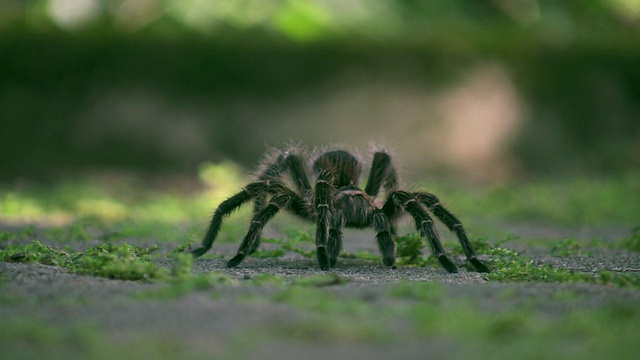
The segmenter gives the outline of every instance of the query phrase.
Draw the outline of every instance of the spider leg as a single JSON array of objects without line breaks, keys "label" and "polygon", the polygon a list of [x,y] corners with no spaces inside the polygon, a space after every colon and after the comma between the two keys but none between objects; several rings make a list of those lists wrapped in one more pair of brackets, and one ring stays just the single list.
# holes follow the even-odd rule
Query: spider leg
[{"label": "spider leg", "polygon": [[343,243],[343,235],[342,228],[344,225],[344,217],[341,211],[334,209],[334,213],[332,217],[331,226],[329,230],[329,235],[327,245],[327,250],[329,257],[330,263],[330,267],[334,267],[337,263],[337,259],[342,249]]},{"label": "spider leg", "polygon": [[379,151],[375,153],[372,161],[370,173],[366,184],[365,191],[369,196],[377,196],[382,186],[384,186],[385,190],[389,193],[397,190],[398,186],[398,176],[392,164],[390,155],[387,152]]},{"label": "spider leg", "polygon": [[342,248],[343,236],[342,230],[339,228],[335,228],[329,230],[329,236],[327,246],[330,264],[330,267],[334,267],[337,263],[337,259],[340,253]]},{"label": "spider leg", "polygon": [[318,176],[315,186],[315,194],[313,202],[314,209],[317,215],[316,222],[316,237],[317,257],[319,265],[322,270],[328,270],[330,267],[330,255],[328,250],[331,216],[331,192],[332,174],[327,171],[322,171]]},{"label": "spider leg", "polygon": [[[299,193],[303,195],[309,192],[311,188],[308,179],[303,162],[300,156],[288,150],[278,156],[276,160],[258,175],[258,180],[267,182],[274,181],[280,181],[282,174],[286,171],[288,171]],[[255,197],[254,215],[256,214],[265,207],[267,203],[266,199],[267,195],[263,193]]]},{"label": "spider leg", "polygon": [[259,181],[251,183],[245,187],[242,191],[226,200],[221,203],[216,210],[209,225],[208,229],[202,242],[202,246],[190,252],[194,257],[198,257],[204,254],[210,249],[218,234],[224,217],[228,215],[248,201],[257,196],[266,192],[267,188],[264,182]]},{"label": "spider leg", "polygon": [[240,264],[246,256],[254,252],[260,244],[260,238],[265,224],[275,216],[281,208],[290,209],[293,202],[300,202],[301,200],[294,192],[285,192],[274,196],[266,206],[256,214],[253,217],[248,230],[235,256],[227,262],[227,267],[234,267]]},{"label": "spider leg", "polygon": [[376,242],[383,257],[383,262],[387,267],[395,268],[396,258],[396,245],[393,239],[392,233],[393,227],[389,219],[381,209],[374,209],[373,214],[372,225],[377,233],[376,238]]},{"label": "spider leg", "polygon": [[303,195],[309,193],[311,190],[310,182],[305,169],[303,161],[299,155],[295,154],[289,154],[285,160],[285,165],[289,172],[299,193]]},{"label": "spider leg", "polygon": [[[276,180],[280,178],[281,174],[284,165],[285,153],[279,155],[275,161],[265,169],[258,176],[257,180],[268,184],[272,180]],[[254,203],[254,210],[253,212],[254,216],[262,210],[267,204],[267,193],[263,192],[255,196]]]},{"label": "spider leg", "polygon": [[[427,239],[434,255],[445,269],[449,272],[454,273],[459,272],[454,263],[446,256],[443,246],[435,229],[431,218],[418,202],[414,196],[404,191],[395,191],[389,198],[383,209],[388,217],[392,218],[397,214],[400,209],[406,210],[415,220],[416,227],[420,234]],[[390,201],[393,205],[388,205]]]},{"label": "spider leg", "polygon": [[464,253],[466,257],[475,269],[479,272],[490,272],[489,268],[477,259],[477,255],[471,243],[468,238],[460,220],[442,205],[437,197],[429,193],[417,193],[413,194],[416,199],[426,207],[452,231],[455,232],[462,247]]}]

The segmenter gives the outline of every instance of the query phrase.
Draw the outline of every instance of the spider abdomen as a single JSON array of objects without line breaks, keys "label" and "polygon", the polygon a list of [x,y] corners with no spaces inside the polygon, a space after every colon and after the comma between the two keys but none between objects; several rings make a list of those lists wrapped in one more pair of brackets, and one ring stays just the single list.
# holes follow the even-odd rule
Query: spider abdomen
[{"label": "spider abdomen", "polygon": [[326,171],[332,174],[332,187],[337,188],[357,184],[358,182],[361,170],[361,166],[357,158],[348,152],[341,150],[334,150],[321,155],[313,162],[313,171],[316,177],[321,173]]}]

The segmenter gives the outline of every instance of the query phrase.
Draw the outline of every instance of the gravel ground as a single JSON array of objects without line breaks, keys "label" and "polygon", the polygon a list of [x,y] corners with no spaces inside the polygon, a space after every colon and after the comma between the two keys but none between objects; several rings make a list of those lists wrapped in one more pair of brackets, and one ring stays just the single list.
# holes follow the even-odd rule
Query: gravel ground
[{"label": "gravel ground", "polygon": [[[177,298],[166,300],[139,296],[165,288],[165,284],[112,280],[72,274],[65,269],[49,266],[0,262],[0,318],[8,322],[26,319],[63,329],[85,326],[98,330],[106,344],[126,344],[136,339],[143,341],[158,341],[168,348],[181,348],[178,357],[170,356],[172,350],[167,350],[167,359],[184,357],[309,359],[344,358],[386,359],[391,358],[442,358],[461,353],[460,344],[443,339],[412,338],[392,341],[344,341],[317,334],[317,339],[284,336],[308,321],[310,315],[291,304],[257,300],[269,298],[282,289],[274,285],[258,286],[236,286],[261,274],[278,275],[290,280],[312,275],[327,274],[318,270],[315,261],[292,254],[279,258],[248,258],[236,269],[227,269],[223,266],[237,245],[221,243],[215,246],[211,253],[225,257],[205,257],[196,261],[193,272],[220,271],[237,280],[237,285],[220,286],[208,291],[194,291]],[[442,284],[445,296],[452,299],[469,299],[481,309],[488,311],[500,311],[534,303],[538,312],[552,316],[583,308],[588,309],[620,303],[635,306],[640,303],[640,290],[578,283],[500,283],[487,281],[483,274],[462,270],[457,274],[449,274],[438,268],[399,267],[393,270],[359,259],[342,259],[332,272],[348,282],[344,284],[325,287],[328,292],[345,299],[358,299],[381,306],[402,306],[402,301],[388,296],[388,291],[402,280],[417,282],[433,282]],[[640,268],[640,255],[610,251],[589,256],[554,257],[533,251],[529,255],[536,261],[560,267],[590,272],[603,269],[619,272],[638,272]],[[350,238],[346,250],[374,249],[368,234]],[[409,327],[408,319],[399,318],[386,325],[400,334]],[[565,293],[580,294],[570,301],[558,300]],[[171,266],[170,260],[163,258],[157,261],[160,265]],[[582,237],[589,238],[601,233],[599,229]],[[515,243],[513,247],[522,248],[523,244]]]}]

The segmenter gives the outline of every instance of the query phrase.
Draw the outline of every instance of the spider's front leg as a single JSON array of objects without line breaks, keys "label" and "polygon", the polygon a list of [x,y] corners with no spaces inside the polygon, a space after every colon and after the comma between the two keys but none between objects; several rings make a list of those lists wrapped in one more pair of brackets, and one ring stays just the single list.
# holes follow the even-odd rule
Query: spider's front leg
[{"label": "spider's front leg", "polygon": [[329,256],[330,262],[330,266],[334,268],[337,263],[337,259],[341,251],[343,242],[343,234],[342,229],[344,226],[344,217],[341,211],[334,209],[333,210],[331,221],[331,227],[329,230],[329,234],[327,246],[327,251]]},{"label": "spider's front leg", "polygon": [[201,256],[211,248],[220,230],[224,217],[228,215],[247,202],[259,195],[267,193],[268,187],[263,181],[258,181],[249,184],[240,192],[221,203],[216,210],[212,218],[202,243],[201,247],[190,252],[195,257]]},{"label": "spider's front leg", "polygon": [[393,239],[392,232],[393,228],[391,222],[381,209],[374,209],[373,214],[372,225],[377,233],[376,238],[376,242],[382,255],[384,264],[393,269],[396,267],[396,245]]},{"label": "spider's front leg", "polygon": [[[331,265],[330,254],[328,247],[330,236],[330,231],[332,211],[332,203],[331,194],[333,189],[331,185],[332,181],[332,174],[327,171],[323,171],[318,176],[315,186],[315,193],[313,201],[313,205],[316,215],[316,236],[317,258],[321,270],[329,270]],[[333,234],[336,236],[340,234]]]}]

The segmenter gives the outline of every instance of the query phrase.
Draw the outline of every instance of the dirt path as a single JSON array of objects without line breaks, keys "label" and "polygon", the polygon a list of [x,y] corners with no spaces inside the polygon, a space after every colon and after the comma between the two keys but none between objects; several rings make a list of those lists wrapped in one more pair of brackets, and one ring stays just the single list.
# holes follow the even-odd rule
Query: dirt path
[{"label": "dirt path", "polygon": [[[392,270],[365,260],[343,259],[332,273],[336,280],[303,286],[292,286],[297,280],[327,274],[318,270],[314,260],[291,254],[279,258],[247,258],[238,269],[226,269],[222,258],[204,258],[195,262],[193,273],[221,272],[227,280],[200,290],[192,289],[183,293],[162,292],[172,286],[167,284],[112,280],[72,274],[65,269],[49,266],[0,262],[0,306],[2,358],[150,358],[201,358],[296,359],[357,358],[378,359],[511,357],[529,346],[534,357],[544,353],[545,340],[553,354],[549,358],[594,358],[601,353],[590,348],[581,350],[581,328],[587,340],[592,325],[578,325],[596,314],[618,312],[603,322],[615,328],[619,317],[640,317],[640,291],[616,286],[581,283],[501,283],[487,280],[483,274],[463,270],[458,274],[449,274],[438,268],[417,268],[405,266]],[[538,263],[591,272],[603,269],[618,272],[639,272],[640,254],[612,251],[586,256],[555,257],[532,252],[531,256]],[[604,339],[600,350],[624,356],[626,351],[610,348],[617,345],[616,340]],[[235,244],[219,244],[213,253],[232,254]],[[631,323],[619,331],[640,331],[640,325]],[[162,256],[157,262],[170,268],[171,260]],[[257,282],[266,275],[272,275],[277,281]],[[416,317],[432,316],[417,324]],[[555,327],[570,329],[558,334]],[[638,351],[637,342],[627,350]],[[623,345],[629,346],[628,339],[623,337]],[[356,241],[354,247],[366,246]]]}]

